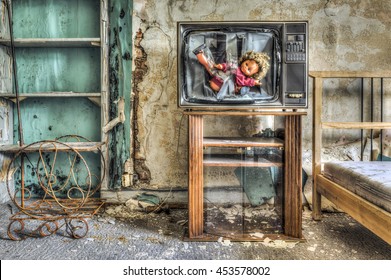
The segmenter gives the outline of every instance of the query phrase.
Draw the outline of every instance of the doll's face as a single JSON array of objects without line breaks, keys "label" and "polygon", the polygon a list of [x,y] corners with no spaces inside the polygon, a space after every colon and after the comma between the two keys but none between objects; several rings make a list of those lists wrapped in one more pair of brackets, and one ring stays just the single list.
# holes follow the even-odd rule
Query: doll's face
[{"label": "doll's face", "polygon": [[259,71],[259,67],[257,63],[253,60],[244,60],[240,66],[240,68],[244,75],[245,75],[248,77],[250,77]]}]

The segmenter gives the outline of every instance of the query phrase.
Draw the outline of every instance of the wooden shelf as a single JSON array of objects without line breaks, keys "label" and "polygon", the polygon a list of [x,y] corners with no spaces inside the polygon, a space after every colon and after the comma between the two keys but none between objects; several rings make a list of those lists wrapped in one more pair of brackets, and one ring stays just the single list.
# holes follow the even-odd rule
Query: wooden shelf
[{"label": "wooden shelf", "polygon": [[197,116],[195,115],[206,116],[260,116],[298,116],[307,115],[307,112],[294,110],[290,111],[286,110],[282,110],[276,111],[276,109],[265,109],[261,111],[250,110],[252,111],[246,111],[242,110],[242,111],[235,110],[219,111],[199,111],[195,110],[191,111],[186,111],[182,113],[185,115],[190,115]]},{"label": "wooden shelf", "polygon": [[272,138],[250,137],[245,138],[237,137],[204,137],[203,140],[203,146],[206,147],[276,147],[283,148],[284,144],[283,140],[276,138]]},{"label": "wooden shelf", "polygon": [[[36,97],[34,98],[41,97],[57,98],[62,97],[101,97],[101,93],[95,93],[75,92],[37,92],[33,93],[19,93],[19,97],[25,98],[32,97]],[[13,93],[0,93],[0,97],[7,98],[16,98],[16,95]]]},{"label": "wooden shelf", "polygon": [[391,77],[391,71],[366,71],[368,72],[362,71],[311,71],[310,70],[309,75],[314,78],[382,78]]},{"label": "wooden shelf", "polygon": [[327,128],[346,129],[387,129],[391,128],[391,122],[323,122],[322,124],[322,128]]},{"label": "wooden shelf", "polygon": [[53,142],[44,142],[42,143],[38,142],[33,144],[20,146],[18,145],[4,145],[0,146],[0,152],[7,153],[16,153],[22,150],[27,153],[37,152],[37,151],[41,150],[45,152],[64,151],[70,151],[73,149],[79,152],[93,152],[98,151],[98,149],[105,143],[101,142],[64,142],[64,144]]},{"label": "wooden shelf", "polygon": [[204,157],[204,158],[203,162],[204,166],[227,167],[281,167],[283,166],[282,162],[273,162],[268,160],[264,158],[256,158],[258,159],[252,158],[240,159],[232,157],[233,158],[227,157]]},{"label": "wooden shelf", "polygon": [[[14,46],[17,47],[58,47],[62,48],[67,47],[100,47],[101,43],[100,38],[22,38],[15,38],[14,41]],[[0,44],[2,45],[11,46],[11,41],[9,40],[0,39]]]}]

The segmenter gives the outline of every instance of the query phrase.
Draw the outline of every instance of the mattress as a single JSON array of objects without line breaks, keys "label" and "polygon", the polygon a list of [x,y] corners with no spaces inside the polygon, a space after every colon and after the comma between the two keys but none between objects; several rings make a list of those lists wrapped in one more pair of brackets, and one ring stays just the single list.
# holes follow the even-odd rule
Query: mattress
[{"label": "mattress", "polygon": [[335,182],[361,197],[387,211],[391,213],[391,161],[386,161],[356,162],[350,161],[348,162],[330,162],[324,164],[324,171],[323,173],[325,177]]}]

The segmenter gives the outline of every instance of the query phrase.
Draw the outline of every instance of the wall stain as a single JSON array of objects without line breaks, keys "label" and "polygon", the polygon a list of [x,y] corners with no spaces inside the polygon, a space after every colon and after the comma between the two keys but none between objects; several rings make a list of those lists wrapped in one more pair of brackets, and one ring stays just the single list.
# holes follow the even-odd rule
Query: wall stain
[{"label": "wall stain", "polygon": [[147,54],[144,49],[141,45],[144,35],[141,29],[139,29],[135,36],[134,45],[136,57],[134,58],[135,68],[133,72],[132,78],[133,92],[133,117],[132,121],[133,129],[133,148],[132,157],[134,160],[134,166],[136,177],[137,182],[134,183],[150,184],[151,179],[151,172],[144,162],[146,161],[145,157],[140,155],[141,154],[139,134],[138,119],[138,112],[141,92],[139,88],[139,85],[143,80],[148,71],[147,60]]}]

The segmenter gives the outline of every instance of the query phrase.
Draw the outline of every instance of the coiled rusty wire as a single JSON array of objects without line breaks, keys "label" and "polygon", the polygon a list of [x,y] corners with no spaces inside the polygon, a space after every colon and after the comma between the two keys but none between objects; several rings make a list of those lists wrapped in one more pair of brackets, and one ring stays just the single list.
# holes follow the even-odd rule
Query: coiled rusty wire
[{"label": "coiled rusty wire", "polygon": [[[85,218],[91,218],[102,206],[103,202],[93,197],[100,188],[105,174],[104,158],[101,150],[98,145],[95,150],[99,153],[102,166],[101,176],[92,174],[87,162],[80,152],[71,146],[70,142],[63,142],[58,140],[68,139],[91,142],[83,137],[75,135],[67,135],[56,139],[39,141],[20,148],[9,164],[7,170],[7,178],[13,177],[20,169],[20,187],[15,186],[7,179],[7,189],[11,199],[20,212],[11,216],[8,228],[8,236],[13,240],[20,240],[28,236],[47,236],[55,233],[65,225],[67,234],[75,238],[84,237],[88,231],[88,224]],[[34,198],[31,189],[25,186],[25,159],[27,159],[33,171],[35,182],[30,182],[44,192],[43,196],[39,198]],[[58,179],[59,174],[56,164],[60,154],[66,154],[69,165],[68,173],[62,181]],[[39,156],[35,166],[27,155],[35,150]],[[25,229],[25,222],[29,222],[35,229],[31,231]],[[80,175],[83,171],[87,174],[81,183]],[[48,158],[49,153],[53,159],[49,165]],[[97,183],[93,185],[93,178],[96,178]],[[60,168],[64,169],[63,161]],[[65,193],[65,197],[60,196]]]}]

